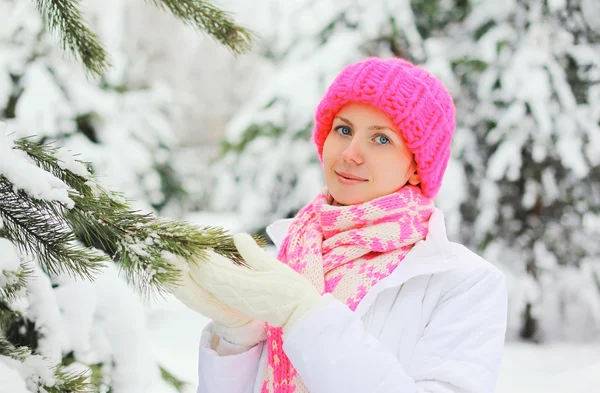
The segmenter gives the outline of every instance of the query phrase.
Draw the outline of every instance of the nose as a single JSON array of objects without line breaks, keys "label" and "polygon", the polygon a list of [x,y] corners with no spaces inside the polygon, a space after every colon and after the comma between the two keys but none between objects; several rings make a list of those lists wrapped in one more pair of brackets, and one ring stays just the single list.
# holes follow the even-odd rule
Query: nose
[{"label": "nose", "polygon": [[347,146],[342,153],[342,158],[347,162],[351,162],[357,164],[363,164],[363,159],[360,147],[356,138],[354,138]]}]

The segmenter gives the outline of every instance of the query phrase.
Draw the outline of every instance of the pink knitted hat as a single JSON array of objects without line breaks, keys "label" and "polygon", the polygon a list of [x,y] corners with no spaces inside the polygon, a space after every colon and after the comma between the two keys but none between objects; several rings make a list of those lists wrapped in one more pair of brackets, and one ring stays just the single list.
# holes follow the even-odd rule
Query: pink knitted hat
[{"label": "pink knitted hat", "polygon": [[415,155],[415,159],[421,178],[421,188],[424,195],[433,199],[439,190],[449,160],[451,139],[455,128],[455,108],[452,98],[441,82],[423,68],[416,66],[405,60],[398,58],[388,59],[368,58],[362,61],[346,66],[334,80],[317,108],[313,137],[321,162],[324,143],[331,129],[335,115],[348,102],[358,102],[374,106],[388,115],[399,131],[409,150]]}]

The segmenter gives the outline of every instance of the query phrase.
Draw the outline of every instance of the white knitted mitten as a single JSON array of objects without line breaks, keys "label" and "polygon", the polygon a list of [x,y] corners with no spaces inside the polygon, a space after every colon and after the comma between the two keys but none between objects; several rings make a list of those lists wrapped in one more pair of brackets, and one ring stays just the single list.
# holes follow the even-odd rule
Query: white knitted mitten
[{"label": "white knitted mitten", "polygon": [[193,276],[201,276],[198,270],[201,266],[215,262],[234,265],[232,261],[212,251],[208,251],[205,258],[198,258],[190,263],[181,257],[171,255],[169,259],[181,272],[180,280],[177,284],[170,286],[171,292],[189,308],[213,320],[214,324],[214,333],[231,343],[239,345],[253,345],[264,340],[266,336],[264,322],[253,318],[228,305],[220,300],[196,281]]},{"label": "white knitted mitten", "polygon": [[250,235],[241,233],[234,236],[235,245],[249,267],[242,266],[218,259],[211,259],[209,263],[203,263],[191,272],[193,278],[223,302],[255,319],[265,321],[274,326],[281,326],[286,334],[298,323],[317,309],[325,305],[327,299],[321,296],[313,284],[304,277],[260,248]]}]

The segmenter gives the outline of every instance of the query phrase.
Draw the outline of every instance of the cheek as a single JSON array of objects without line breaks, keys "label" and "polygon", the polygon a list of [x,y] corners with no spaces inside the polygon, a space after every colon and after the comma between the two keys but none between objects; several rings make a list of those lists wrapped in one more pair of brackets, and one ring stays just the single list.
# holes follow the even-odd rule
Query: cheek
[{"label": "cheek", "polygon": [[394,170],[392,164],[389,159],[387,160],[381,156],[377,158],[372,161],[372,168],[374,165],[373,171],[376,173],[380,180],[387,184],[388,184],[393,175]]},{"label": "cheek", "polygon": [[380,184],[382,182],[389,187],[394,188],[399,187],[403,183],[402,179],[406,170],[406,163],[396,152],[386,157],[381,155],[376,159],[372,161],[376,167],[376,170],[379,176]]}]

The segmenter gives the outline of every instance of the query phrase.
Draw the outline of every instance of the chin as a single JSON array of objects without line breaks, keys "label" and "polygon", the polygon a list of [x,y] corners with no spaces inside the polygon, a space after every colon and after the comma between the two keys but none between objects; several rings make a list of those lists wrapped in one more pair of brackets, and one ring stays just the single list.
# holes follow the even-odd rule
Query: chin
[{"label": "chin", "polygon": [[345,205],[352,205],[359,204],[365,202],[369,200],[366,196],[356,195],[352,195],[355,193],[349,193],[339,189],[337,190],[329,190],[334,200],[340,204]]}]

